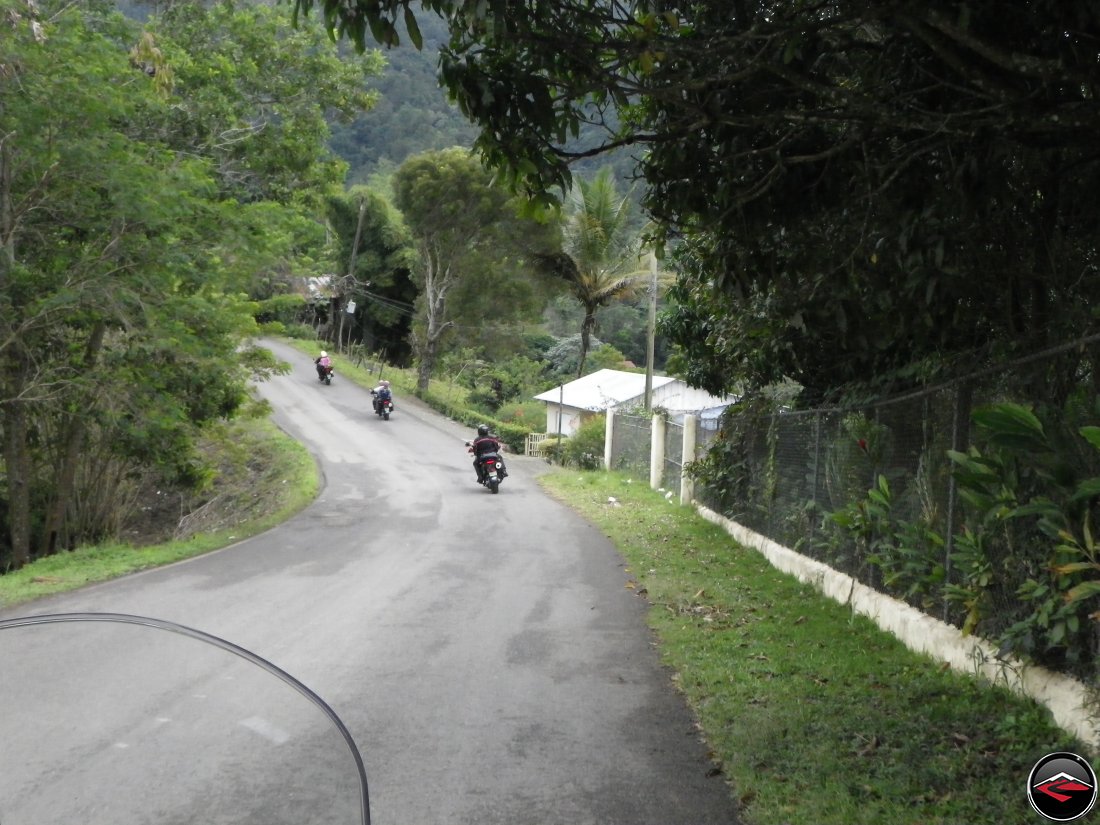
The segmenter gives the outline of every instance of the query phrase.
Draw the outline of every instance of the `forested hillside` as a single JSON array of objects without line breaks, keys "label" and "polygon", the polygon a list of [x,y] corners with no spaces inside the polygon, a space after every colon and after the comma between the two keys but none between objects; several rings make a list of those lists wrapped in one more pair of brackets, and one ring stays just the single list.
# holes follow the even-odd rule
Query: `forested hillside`
[{"label": "forested hillside", "polygon": [[[471,147],[478,130],[450,99],[438,76],[439,51],[450,35],[441,16],[422,9],[414,9],[423,39],[422,49],[418,49],[408,42],[382,50],[387,62],[383,74],[369,82],[369,88],[378,92],[379,100],[375,107],[349,123],[333,122],[330,144],[334,151],[349,163],[348,184],[367,183],[375,173],[388,174],[413,154],[456,146]],[[635,161],[626,149],[577,160],[575,167],[579,176],[592,176],[603,166],[612,167],[623,192],[632,190]],[[590,150],[597,145],[601,137],[599,130],[587,125],[569,145],[578,151]]]},{"label": "forested hillside", "polygon": [[424,37],[423,50],[418,50],[408,44],[383,51],[386,63],[382,76],[370,80],[369,87],[379,93],[379,102],[372,110],[347,123],[333,122],[330,144],[335,152],[349,163],[348,184],[365,183],[376,172],[390,172],[410,156],[424,151],[472,145],[475,128],[448,99],[437,79],[436,54],[447,36],[446,26],[438,16],[421,12],[419,16]]}]

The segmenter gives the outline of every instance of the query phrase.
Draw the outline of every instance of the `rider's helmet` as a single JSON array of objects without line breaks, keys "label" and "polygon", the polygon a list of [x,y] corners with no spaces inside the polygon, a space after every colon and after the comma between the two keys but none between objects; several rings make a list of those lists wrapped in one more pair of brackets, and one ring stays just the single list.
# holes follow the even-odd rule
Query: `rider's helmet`
[{"label": "rider's helmet", "polygon": [[322,350],[320,354],[322,358],[325,357],[327,357],[327,351]]},{"label": "rider's helmet", "polygon": [[489,435],[489,429],[488,425],[484,424],[480,424],[477,429],[479,437],[485,437]]},{"label": "rider's helmet", "polygon": [[384,379],[380,381],[380,386],[384,388],[389,388],[391,383],[387,380]]}]

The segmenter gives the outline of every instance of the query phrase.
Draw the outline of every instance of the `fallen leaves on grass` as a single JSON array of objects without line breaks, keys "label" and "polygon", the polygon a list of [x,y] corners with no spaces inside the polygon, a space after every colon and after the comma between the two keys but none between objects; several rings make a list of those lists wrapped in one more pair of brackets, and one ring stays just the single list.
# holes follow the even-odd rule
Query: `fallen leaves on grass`
[{"label": "fallen leaves on grass", "polygon": [[869,738],[857,733],[857,739],[864,744],[856,750],[856,756],[869,756],[876,752],[882,743],[878,736],[873,734]]}]

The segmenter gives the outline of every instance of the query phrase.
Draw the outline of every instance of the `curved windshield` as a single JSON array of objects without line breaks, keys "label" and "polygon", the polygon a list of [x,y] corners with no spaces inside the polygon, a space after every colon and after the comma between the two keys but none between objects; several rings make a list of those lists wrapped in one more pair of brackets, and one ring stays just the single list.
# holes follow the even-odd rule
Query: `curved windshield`
[{"label": "curved windshield", "polygon": [[304,685],[269,662],[233,644],[185,626],[135,615],[83,613],[46,615],[0,620],[0,825],[184,825],[290,825],[370,825],[367,785],[362,759],[347,729],[328,705]]}]

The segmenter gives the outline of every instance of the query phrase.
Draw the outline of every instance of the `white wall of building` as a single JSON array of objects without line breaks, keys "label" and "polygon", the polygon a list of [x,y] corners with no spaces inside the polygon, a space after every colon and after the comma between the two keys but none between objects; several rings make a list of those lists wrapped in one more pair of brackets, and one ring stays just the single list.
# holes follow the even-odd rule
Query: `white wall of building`
[{"label": "white wall of building", "polygon": [[681,381],[677,380],[653,390],[653,406],[663,408],[672,412],[698,411],[724,405],[730,403],[736,399],[716,397],[701,389],[689,387]]},{"label": "white wall of building", "polygon": [[561,419],[561,431],[564,436],[572,436],[585,417],[597,414],[596,413],[567,406],[561,408],[557,403],[547,402],[546,407],[546,432],[550,434],[557,434],[559,430],[559,408],[562,412]]}]

